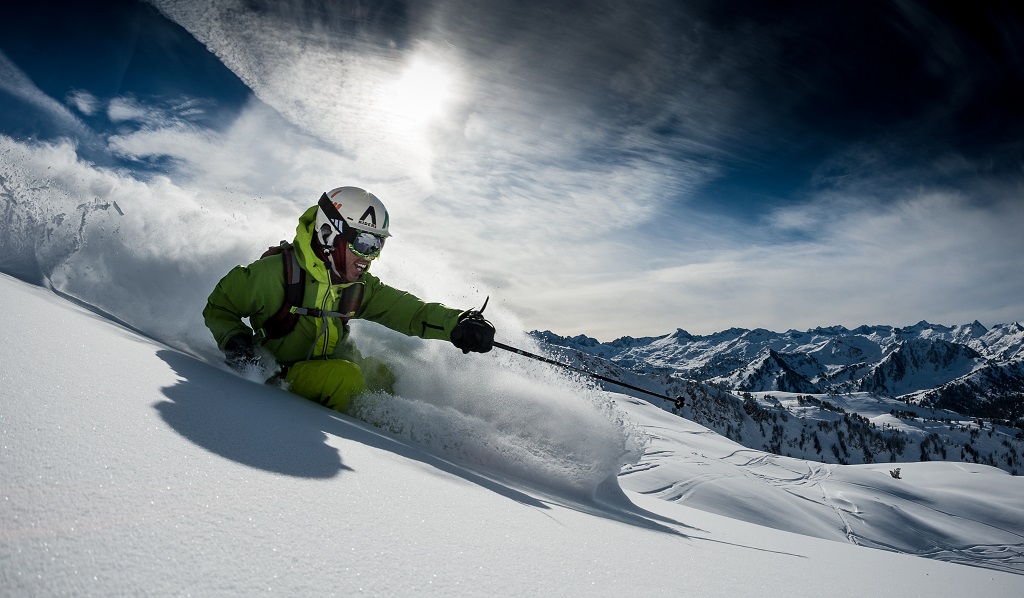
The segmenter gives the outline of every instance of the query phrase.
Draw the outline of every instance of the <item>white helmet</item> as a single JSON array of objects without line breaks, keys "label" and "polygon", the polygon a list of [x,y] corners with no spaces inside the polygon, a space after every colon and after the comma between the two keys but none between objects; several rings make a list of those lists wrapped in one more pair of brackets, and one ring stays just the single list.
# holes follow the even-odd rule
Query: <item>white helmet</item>
[{"label": "white helmet", "polygon": [[335,265],[345,263],[345,251],[346,247],[359,256],[371,260],[380,255],[385,240],[390,234],[388,230],[389,216],[382,202],[374,195],[362,189],[354,187],[339,187],[323,194],[318,203],[314,234],[317,241],[323,248],[326,255],[330,257],[336,272],[342,272]]},{"label": "white helmet", "polygon": [[389,216],[384,204],[374,195],[358,187],[338,187],[323,194],[319,200],[316,223],[316,239],[325,246],[333,246],[338,235],[346,236],[346,229],[365,232],[380,237],[389,237]]}]

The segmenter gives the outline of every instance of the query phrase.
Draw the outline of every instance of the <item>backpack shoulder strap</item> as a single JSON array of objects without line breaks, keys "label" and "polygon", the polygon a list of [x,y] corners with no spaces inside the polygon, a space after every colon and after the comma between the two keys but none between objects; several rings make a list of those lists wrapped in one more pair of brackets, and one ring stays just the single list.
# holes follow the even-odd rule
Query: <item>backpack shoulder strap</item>
[{"label": "backpack shoulder strap", "polygon": [[284,255],[284,268],[286,304],[290,304],[290,306],[301,306],[303,295],[304,271],[300,266],[294,250],[290,244],[282,240],[282,252]]},{"label": "backpack shoulder strap", "polygon": [[263,257],[280,253],[283,259],[283,278],[285,294],[284,302],[276,312],[264,322],[264,326],[256,332],[257,340],[261,343],[267,340],[280,338],[290,333],[297,323],[299,316],[291,311],[293,307],[300,307],[304,296],[305,273],[298,263],[298,259],[291,244],[282,240],[279,246],[271,247],[264,253]]}]

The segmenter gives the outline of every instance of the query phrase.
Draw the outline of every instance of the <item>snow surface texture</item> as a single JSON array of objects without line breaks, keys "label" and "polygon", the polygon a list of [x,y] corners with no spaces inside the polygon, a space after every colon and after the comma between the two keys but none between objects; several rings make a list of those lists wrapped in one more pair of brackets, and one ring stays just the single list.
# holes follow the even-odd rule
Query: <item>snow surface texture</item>
[{"label": "snow surface texture", "polygon": [[[527,385],[516,392],[536,399],[530,419],[541,428],[556,425],[567,438],[551,449],[575,446],[580,454],[556,456],[530,438],[516,440],[500,414],[509,362],[500,355],[462,356],[493,376],[476,399],[491,411],[471,414],[428,400],[429,384],[401,398],[369,397],[392,405],[374,413],[406,413],[395,435],[272,388],[247,380],[138,334],[44,289],[0,275],[0,324],[9,336],[0,363],[0,586],[11,595],[525,595],[788,595],[1021,595],[1024,527],[1020,480],[994,468],[940,463],[902,464],[902,480],[892,479],[885,466],[830,466],[758,453],[638,400],[615,394],[618,408],[599,402],[595,390],[570,391],[572,383]],[[575,438],[588,430],[612,428],[616,443],[630,438],[633,425],[653,436],[647,453],[618,478],[602,479],[608,450]],[[972,567],[853,546],[846,539],[980,566]],[[565,393],[585,409],[553,406]],[[783,519],[802,534],[773,530]],[[717,515],[701,509],[715,502]],[[423,432],[407,432],[423,421]]]}]

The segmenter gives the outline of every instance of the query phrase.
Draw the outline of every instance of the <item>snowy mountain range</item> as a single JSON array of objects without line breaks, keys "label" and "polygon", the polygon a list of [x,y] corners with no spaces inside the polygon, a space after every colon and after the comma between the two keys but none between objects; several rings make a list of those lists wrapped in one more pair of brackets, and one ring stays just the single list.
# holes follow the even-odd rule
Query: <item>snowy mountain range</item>
[{"label": "snowy mountain range", "polygon": [[[978,322],[950,327],[921,322],[911,327],[864,326],[851,330],[841,326],[783,333],[735,328],[705,336],[694,336],[681,329],[662,337],[636,338],[624,337],[605,344],[587,336],[563,337],[548,331],[531,333],[555,354],[594,371],[664,393],[692,398],[686,414],[733,439],[770,452],[841,463],[869,463],[877,460],[948,459],[990,463],[1017,474],[1024,449],[1024,328],[1017,322],[987,328]],[[981,430],[991,431],[992,445],[979,448]],[[884,416],[895,421],[875,421]]]}]

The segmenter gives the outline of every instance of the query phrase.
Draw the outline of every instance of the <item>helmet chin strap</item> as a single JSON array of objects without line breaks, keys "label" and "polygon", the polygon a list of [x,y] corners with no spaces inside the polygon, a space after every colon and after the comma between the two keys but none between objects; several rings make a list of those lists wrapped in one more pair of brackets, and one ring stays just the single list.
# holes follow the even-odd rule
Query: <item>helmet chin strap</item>
[{"label": "helmet chin strap", "polygon": [[[315,240],[323,254],[322,260],[328,265],[329,274],[341,283],[348,282],[345,274],[346,268],[346,257],[344,249],[336,252],[333,247],[326,244],[328,234],[322,230]],[[342,237],[339,233],[334,239],[336,244],[344,244]],[[335,258],[336,253],[340,253],[340,268]]]},{"label": "helmet chin strap", "polygon": [[326,261],[329,266],[329,270],[332,275],[337,277],[340,282],[346,282],[346,278],[344,274],[345,270],[345,257],[344,252],[342,252],[341,267],[339,267],[335,260],[335,252],[329,247],[324,246],[323,251],[326,257]]}]

